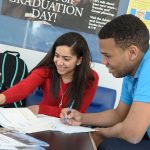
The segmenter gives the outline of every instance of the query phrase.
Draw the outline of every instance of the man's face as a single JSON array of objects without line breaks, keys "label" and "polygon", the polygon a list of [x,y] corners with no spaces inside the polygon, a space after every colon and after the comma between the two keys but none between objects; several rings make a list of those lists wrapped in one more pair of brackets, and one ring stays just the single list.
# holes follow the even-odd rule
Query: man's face
[{"label": "man's face", "polygon": [[132,65],[129,59],[129,53],[127,48],[127,50],[123,50],[118,46],[116,44],[113,38],[109,38],[107,39],[101,39],[100,42],[100,48],[102,56],[102,63],[106,65],[106,67],[110,70],[108,71],[114,75],[112,76],[119,78],[119,77],[123,77],[131,73],[132,72],[133,64]]}]

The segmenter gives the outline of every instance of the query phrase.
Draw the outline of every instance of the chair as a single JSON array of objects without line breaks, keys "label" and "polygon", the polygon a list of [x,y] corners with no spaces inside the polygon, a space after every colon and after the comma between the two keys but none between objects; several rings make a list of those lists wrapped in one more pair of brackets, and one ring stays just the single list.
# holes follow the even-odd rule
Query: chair
[{"label": "chair", "polygon": [[[90,113],[99,112],[114,108],[115,101],[116,97],[116,90],[104,87],[98,86],[95,95],[90,105],[87,110],[88,114],[90,111]],[[31,95],[27,97],[26,102],[26,106],[29,106],[38,104],[41,100],[43,94],[40,88],[37,88]]]},{"label": "chair", "polygon": [[40,87],[36,88],[34,92],[26,98],[26,106],[36,105],[37,104],[41,101],[43,94],[40,88],[38,88]]},{"label": "chair", "polygon": [[96,93],[90,105],[87,110],[88,113],[100,112],[103,111],[114,108],[114,106],[116,98],[116,90],[104,87],[98,86],[100,87],[97,87]]}]

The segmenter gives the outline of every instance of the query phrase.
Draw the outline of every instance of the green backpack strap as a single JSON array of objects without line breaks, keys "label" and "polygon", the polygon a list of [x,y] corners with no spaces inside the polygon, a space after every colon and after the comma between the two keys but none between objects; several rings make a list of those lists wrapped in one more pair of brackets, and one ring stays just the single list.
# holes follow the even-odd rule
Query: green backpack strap
[{"label": "green backpack strap", "polygon": [[2,80],[1,78],[1,83],[0,90],[1,90],[4,83],[4,74],[5,76],[4,70],[5,62],[7,54],[8,53],[4,53],[3,61],[2,62],[2,67],[1,76]]}]

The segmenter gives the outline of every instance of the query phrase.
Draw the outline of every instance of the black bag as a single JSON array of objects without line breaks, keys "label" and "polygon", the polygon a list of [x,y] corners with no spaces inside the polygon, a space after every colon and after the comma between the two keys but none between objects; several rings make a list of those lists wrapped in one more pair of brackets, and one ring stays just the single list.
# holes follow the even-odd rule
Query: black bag
[{"label": "black bag", "polygon": [[[28,75],[28,71],[27,66],[24,61],[20,58],[20,54],[19,52],[9,51],[5,51],[4,53],[0,53],[0,93],[11,87],[17,83]],[[25,107],[25,99],[15,103],[0,105],[3,107],[9,108],[12,107]]]}]

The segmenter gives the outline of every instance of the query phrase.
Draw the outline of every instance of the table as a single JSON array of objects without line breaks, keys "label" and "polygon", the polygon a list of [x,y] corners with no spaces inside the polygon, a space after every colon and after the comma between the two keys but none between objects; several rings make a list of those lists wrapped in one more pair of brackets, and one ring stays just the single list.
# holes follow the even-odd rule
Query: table
[{"label": "table", "polygon": [[44,132],[40,132],[29,134],[32,136],[36,138],[44,141],[48,143],[49,143],[50,146],[45,148],[47,149],[45,150],[94,150],[88,133],[80,133],[66,134],[62,132],[56,131],[42,131]]}]

